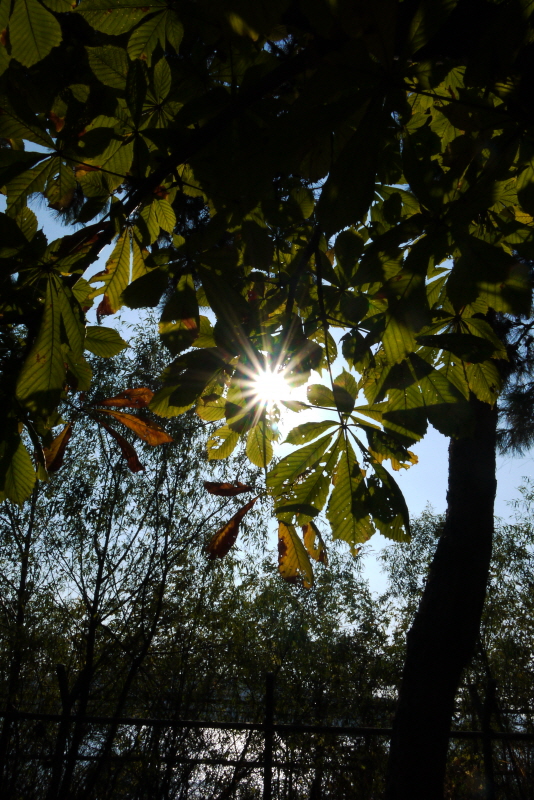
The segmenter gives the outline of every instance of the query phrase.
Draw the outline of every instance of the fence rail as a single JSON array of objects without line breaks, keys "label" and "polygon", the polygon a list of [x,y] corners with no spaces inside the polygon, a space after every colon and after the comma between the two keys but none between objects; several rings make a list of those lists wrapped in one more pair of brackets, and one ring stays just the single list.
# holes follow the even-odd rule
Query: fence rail
[{"label": "fence rail", "polygon": [[[116,716],[41,713],[20,711],[16,709],[0,710],[0,717],[8,722],[23,721],[90,724],[97,725],[122,725],[138,727],[164,728],[173,730],[182,729],[206,729],[262,732],[264,736],[263,758],[252,760],[201,758],[161,757],[164,762],[243,767],[263,769],[263,800],[272,800],[272,773],[274,768],[297,767],[296,763],[289,764],[273,759],[274,736],[294,733],[342,736],[358,738],[379,737],[389,738],[392,734],[392,727],[345,726],[339,725],[314,725],[294,723],[275,723],[274,675],[268,672],[266,679],[264,722],[258,723],[228,721]],[[450,732],[450,738],[460,740],[480,740],[487,742],[493,740],[534,742],[534,733],[518,731],[498,731],[487,729],[483,730],[458,730]],[[31,760],[48,761],[54,756],[38,753],[12,756],[27,761]],[[112,760],[138,761],[142,756],[110,754]],[[76,761],[89,762],[98,760],[98,756],[77,754]],[[354,768],[349,765],[339,767],[349,771]]]}]

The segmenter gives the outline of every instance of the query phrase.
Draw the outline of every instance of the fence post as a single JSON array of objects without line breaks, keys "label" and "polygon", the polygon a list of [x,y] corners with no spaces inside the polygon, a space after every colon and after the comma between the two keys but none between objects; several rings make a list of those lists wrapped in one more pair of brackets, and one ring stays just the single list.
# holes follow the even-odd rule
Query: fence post
[{"label": "fence post", "polygon": [[272,769],[273,751],[274,729],[274,673],[266,673],[265,713],[264,724],[264,765],[263,788],[263,800],[272,800]]}]

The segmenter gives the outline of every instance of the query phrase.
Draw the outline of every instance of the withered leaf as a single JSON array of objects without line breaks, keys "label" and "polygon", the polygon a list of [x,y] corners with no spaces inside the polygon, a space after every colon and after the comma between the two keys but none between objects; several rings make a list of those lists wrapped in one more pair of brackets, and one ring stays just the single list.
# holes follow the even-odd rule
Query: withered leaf
[{"label": "withered leaf", "polygon": [[98,405],[119,407],[138,408],[147,408],[154,394],[149,388],[143,387],[138,388],[128,389],[121,392],[117,395],[113,397],[98,401]]},{"label": "withered leaf", "polygon": [[258,497],[256,497],[240,509],[212,538],[205,548],[205,552],[210,559],[219,558],[223,558],[234,544],[238,535],[240,522],[249,510],[252,508]]},{"label": "withered leaf", "polygon": [[96,310],[97,320],[99,321],[102,317],[110,315],[116,313],[112,306],[110,302],[108,294],[104,294],[103,298]]},{"label": "withered leaf", "polygon": [[[328,563],[326,548],[325,544],[317,527],[312,521],[302,525],[304,545],[310,557],[319,562],[327,565]],[[317,547],[314,545],[317,539]]]},{"label": "withered leaf", "polygon": [[204,488],[211,494],[221,496],[230,497],[238,495],[244,492],[253,491],[253,487],[249,485],[245,485],[238,481],[232,483],[216,482],[204,481]]},{"label": "withered leaf", "polygon": [[149,420],[145,420],[128,413],[103,409],[99,409],[100,413],[110,415],[129,428],[140,438],[152,446],[168,443],[173,441],[172,437],[167,434],[161,426]]},{"label": "withered leaf", "polygon": [[59,435],[52,441],[50,448],[43,448],[43,452],[45,457],[45,465],[48,472],[51,473],[58,471],[63,464],[63,459],[66,448],[72,434],[73,423],[69,422],[63,429]]},{"label": "withered leaf", "polygon": [[129,469],[134,473],[145,470],[145,468],[139,460],[137,453],[132,445],[113,428],[105,423],[101,422],[99,424],[116,440],[119,445],[121,452],[127,463]]}]

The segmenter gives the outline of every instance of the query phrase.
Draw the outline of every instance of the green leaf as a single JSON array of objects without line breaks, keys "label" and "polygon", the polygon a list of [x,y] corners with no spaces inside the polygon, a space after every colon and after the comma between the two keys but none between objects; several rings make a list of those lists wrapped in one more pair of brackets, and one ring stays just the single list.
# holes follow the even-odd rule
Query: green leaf
[{"label": "green leaf", "polygon": [[0,443],[0,503],[4,498],[21,505],[31,496],[36,480],[36,474],[30,456],[19,435],[13,436]]},{"label": "green leaf", "polygon": [[377,162],[384,129],[384,115],[378,102],[365,114],[356,131],[342,150],[335,162],[323,187],[316,209],[316,215],[320,225],[328,237],[348,226],[365,221],[370,206],[374,196]]},{"label": "green leaf", "polygon": [[176,215],[170,203],[166,200],[157,200],[154,205],[155,207],[155,214],[158,225],[159,224],[160,228],[167,232],[172,233],[176,225]]},{"label": "green leaf", "polygon": [[9,34],[12,52],[12,57],[28,68],[45,58],[52,49],[61,43],[62,39],[61,27],[53,14],[47,10],[36,0],[15,0],[15,6],[9,22]]},{"label": "green leaf", "polygon": [[310,517],[315,517],[323,508],[327,500],[330,487],[330,479],[339,455],[339,446],[342,441],[342,437],[338,436],[333,447],[324,454],[315,464],[309,475],[301,482],[296,482],[290,487],[284,490],[283,494],[277,498],[275,512],[278,518],[287,522],[292,521],[292,517],[297,513],[299,525],[307,522]]},{"label": "green leaf", "polygon": [[[40,153],[28,151],[24,151],[12,150],[8,148],[2,148],[0,151],[0,185],[5,185],[32,167],[38,162],[48,157],[48,153]],[[2,127],[2,115],[0,115],[0,130]]]},{"label": "green leaf", "polygon": [[262,419],[249,431],[247,438],[246,452],[251,463],[260,468],[264,468],[269,464],[273,457],[272,432],[269,427]]},{"label": "green leaf", "polygon": [[51,173],[58,161],[56,158],[48,158],[35,166],[19,175],[8,184],[7,189],[7,207],[9,215],[15,215],[25,206],[27,198],[33,194],[38,192],[42,192]]},{"label": "green leaf", "polygon": [[175,291],[168,301],[162,313],[159,331],[163,342],[175,356],[192,346],[199,333],[199,310],[193,276],[188,273],[180,277]]},{"label": "green leaf", "polygon": [[100,82],[105,85],[122,90],[126,88],[126,79],[128,71],[128,59],[124,49],[108,45],[104,47],[86,47],[90,67],[93,72]]},{"label": "green leaf", "polygon": [[153,81],[153,87],[157,102],[160,103],[166,98],[170,91],[172,83],[171,71],[166,57],[159,60],[154,66]]},{"label": "green leaf", "polygon": [[405,542],[410,541],[410,525],[409,514],[405,499],[398,485],[391,475],[380,464],[374,464],[374,470],[382,485],[380,486],[374,481],[370,482],[370,493],[372,504],[373,521],[380,532],[388,538],[398,542]]},{"label": "green leaf", "polygon": [[[9,101],[4,97],[0,97],[0,104],[1,109],[0,120],[0,136],[7,139],[21,139],[30,141],[46,148],[54,148],[54,143],[52,139],[45,129],[44,125],[37,117],[30,122],[15,110]],[[15,158],[19,157],[24,161],[27,157],[23,151],[10,151],[18,153]]]},{"label": "green leaf", "polygon": [[155,14],[136,28],[131,35],[128,44],[128,53],[131,59],[143,58],[150,67],[152,54],[158,43],[164,50],[167,39],[175,51],[179,47],[183,34],[183,28],[175,12],[170,8]]},{"label": "green leaf", "polygon": [[207,442],[208,458],[210,460],[227,458],[234,450],[239,440],[239,434],[228,427],[228,425],[225,425],[217,429]]},{"label": "green leaf", "polygon": [[322,438],[292,453],[282,459],[268,474],[267,483],[269,489],[273,494],[278,494],[293,481],[314,465],[322,456],[326,450],[331,440],[331,435],[327,435]]},{"label": "green leaf", "polygon": [[518,199],[522,209],[531,215],[534,215],[534,159],[530,160],[518,176],[516,184]]},{"label": "green leaf", "polygon": [[334,476],[334,488],[329,501],[327,511],[327,517],[332,529],[333,539],[343,539],[354,549],[357,544],[367,541],[373,534],[375,530],[369,514],[370,508],[370,500],[364,478],[364,473],[360,468],[356,459],[353,448],[349,442],[345,442]]},{"label": "green leaf", "polygon": [[45,297],[43,315],[37,336],[19,375],[16,388],[16,394],[21,403],[31,411],[42,416],[48,416],[57,406],[63,387],[65,376],[64,358],[61,339],[61,313],[58,280],[52,275],[48,280]]},{"label": "green leaf", "polygon": [[317,384],[312,384],[307,387],[307,395],[309,402],[316,406],[336,408],[336,402],[332,390],[325,386]]},{"label": "green leaf", "polygon": [[226,402],[225,398],[220,395],[214,393],[201,397],[199,400],[195,410],[198,416],[205,421],[215,422],[225,418],[225,412]]},{"label": "green leaf", "polygon": [[155,393],[149,405],[150,411],[164,418],[170,418],[178,416],[191,408],[193,401],[188,404],[180,406],[175,405],[171,400],[172,396],[175,392],[175,386],[167,386]]},{"label": "green leaf", "polygon": [[91,367],[82,354],[75,354],[65,346],[63,348],[64,357],[67,368],[67,373],[66,378],[68,385],[77,391],[83,392],[88,391],[91,385],[92,375]]},{"label": "green leaf", "polygon": [[497,365],[493,362],[489,361],[482,363],[475,363],[466,365],[466,371],[470,390],[473,392],[478,399],[491,405],[494,405],[498,398],[502,385],[502,379]]},{"label": "green leaf", "polygon": [[422,345],[450,351],[462,360],[470,362],[480,362],[492,357],[495,352],[495,347],[493,343],[482,337],[466,333],[448,333],[439,335],[417,336],[417,342]]},{"label": "green leaf", "polygon": [[94,291],[92,298],[104,293],[106,306],[99,313],[113,314],[122,307],[122,294],[128,285],[130,277],[131,243],[129,231],[127,229],[119,238],[108,260],[104,271],[96,274],[91,279],[91,283],[104,282],[104,286]]},{"label": "green leaf", "polygon": [[336,421],[324,421],[322,422],[313,422],[305,423],[294,428],[288,433],[285,442],[289,444],[298,445],[304,444],[316,438],[330,428],[340,424]]},{"label": "green leaf", "polygon": [[[125,305],[132,309],[139,308],[154,307],[158,305],[162,297],[169,285],[169,275],[163,269],[155,268],[135,280],[125,288],[122,294],[122,300]],[[136,266],[136,241],[134,237],[133,241],[134,263],[134,271]]]},{"label": "green leaf", "polygon": [[122,338],[117,331],[111,328],[100,326],[88,326],[86,329],[85,348],[95,355],[100,357],[107,358],[113,357],[129,346]]},{"label": "green leaf", "polygon": [[459,0],[421,0],[420,4],[411,22],[408,35],[409,51],[414,54],[428,42],[440,27],[457,4]]},{"label": "green leaf", "polygon": [[152,0],[148,6],[141,6],[138,0],[85,0],[77,7],[76,12],[82,15],[93,28],[107,34],[119,35],[130,30],[145,16],[158,7],[164,7],[163,0]]},{"label": "green leaf", "polygon": [[311,407],[307,404],[299,401],[281,400],[281,403],[292,411],[298,413],[303,410],[309,409]]},{"label": "green leaf", "polygon": [[414,331],[401,319],[396,318],[388,311],[385,316],[386,323],[382,341],[388,359],[388,363],[393,364],[399,363],[417,348]]}]

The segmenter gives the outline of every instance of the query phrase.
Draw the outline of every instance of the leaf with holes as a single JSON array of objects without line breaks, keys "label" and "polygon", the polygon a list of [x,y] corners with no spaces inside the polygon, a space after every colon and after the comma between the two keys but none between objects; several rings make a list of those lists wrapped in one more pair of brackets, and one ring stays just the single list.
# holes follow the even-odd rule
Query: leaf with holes
[{"label": "leaf with holes", "polygon": [[319,562],[327,565],[328,561],[325,543],[317,527],[313,521],[310,521],[302,526],[304,545],[310,557]]}]

